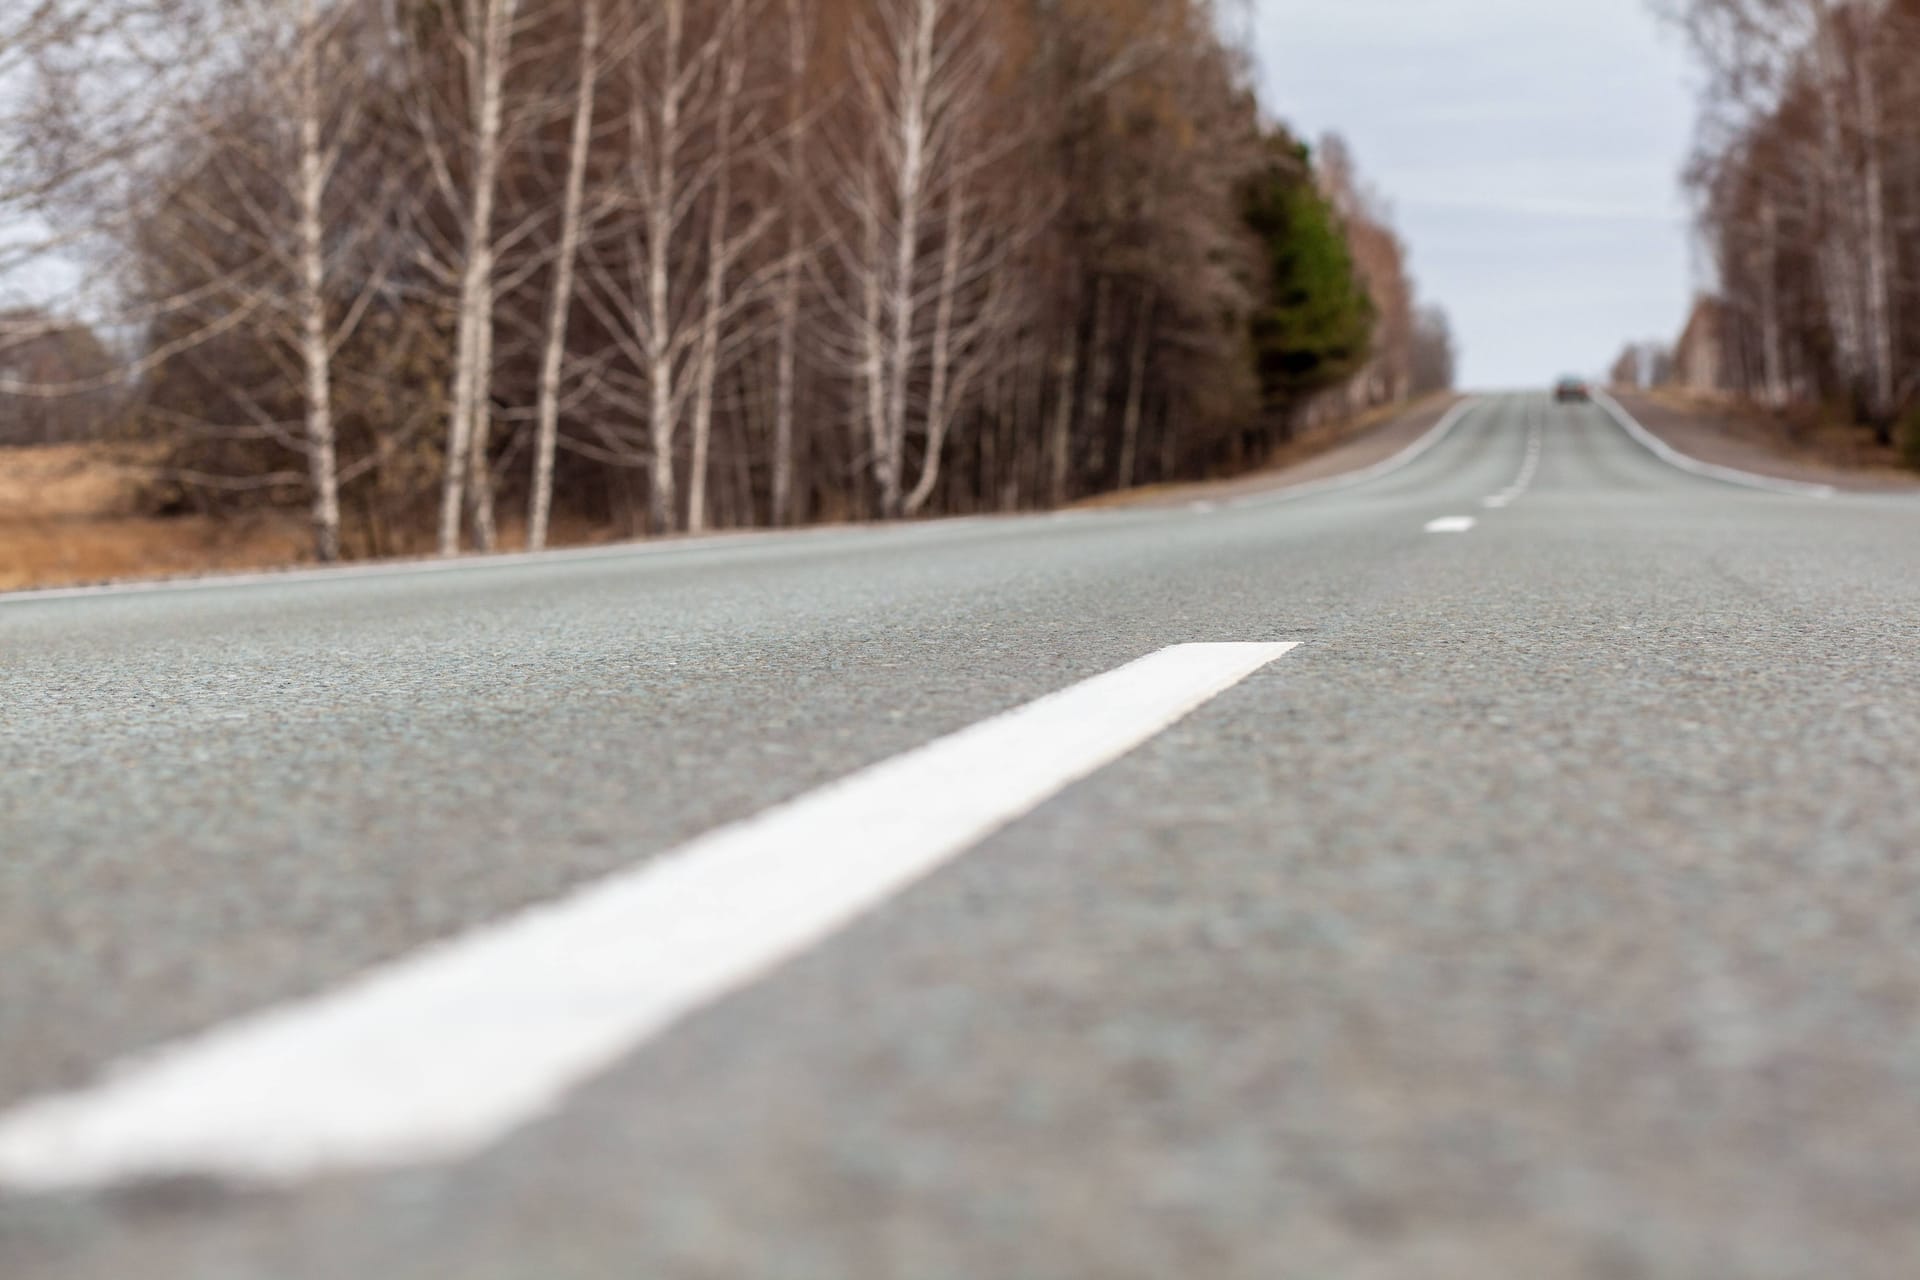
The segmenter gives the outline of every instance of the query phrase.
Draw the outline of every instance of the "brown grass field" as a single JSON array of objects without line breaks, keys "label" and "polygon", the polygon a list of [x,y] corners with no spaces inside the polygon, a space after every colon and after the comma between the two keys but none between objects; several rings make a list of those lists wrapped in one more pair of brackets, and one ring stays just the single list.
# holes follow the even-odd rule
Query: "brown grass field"
[{"label": "brown grass field", "polygon": [[299,522],[275,514],[229,521],[190,516],[158,518],[137,514],[135,477],[95,445],[0,448],[0,591],[288,565],[306,558],[306,534]]}]

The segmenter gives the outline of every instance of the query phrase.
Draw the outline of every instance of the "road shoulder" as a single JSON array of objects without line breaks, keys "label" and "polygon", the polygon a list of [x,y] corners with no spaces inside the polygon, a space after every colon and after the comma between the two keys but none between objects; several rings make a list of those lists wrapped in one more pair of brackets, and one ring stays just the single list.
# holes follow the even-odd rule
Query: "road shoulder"
[{"label": "road shoulder", "polygon": [[1785,426],[1727,406],[1702,403],[1683,403],[1666,395],[1615,391],[1616,401],[1646,429],[1677,452],[1698,461],[1774,479],[1828,486],[1845,493],[1920,493],[1920,476],[1874,460],[1846,461],[1816,453],[1808,446],[1796,445]]},{"label": "road shoulder", "polygon": [[1077,505],[1079,509],[1117,509],[1177,507],[1199,502],[1226,502],[1268,494],[1361,472],[1401,453],[1434,428],[1464,396],[1449,393],[1436,395],[1346,423],[1307,430],[1259,470],[1228,479],[1146,487],[1095,497]]}]

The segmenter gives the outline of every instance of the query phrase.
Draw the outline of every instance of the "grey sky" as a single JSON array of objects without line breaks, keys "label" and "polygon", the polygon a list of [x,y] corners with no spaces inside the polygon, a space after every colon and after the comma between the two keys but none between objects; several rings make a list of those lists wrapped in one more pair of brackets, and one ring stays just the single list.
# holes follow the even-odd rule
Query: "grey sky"
[{"label": "grey sky", "polygon": [[1563,371],[1602,372],[1629,338],[1673,337],[1681,327],[1696,283],[1685,200],[1677,186],[1692,134],[1694,102],[1685,51],[1637,0],[1253,0],[1266,103],[1271,111],[1311,138],[1331,129],[1347,136],[1363,172],[1388,196],[1424,295],[1448,308],[1463,350],[1462,381],[1473,388],[1536,385]]}]

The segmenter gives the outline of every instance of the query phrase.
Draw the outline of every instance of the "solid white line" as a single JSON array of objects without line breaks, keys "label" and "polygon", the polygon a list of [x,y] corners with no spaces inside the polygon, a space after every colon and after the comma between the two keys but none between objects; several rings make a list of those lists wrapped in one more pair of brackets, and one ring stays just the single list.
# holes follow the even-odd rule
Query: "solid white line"
[{"label": "solid white line", "polygon": [[1233,500],[1227,504],[1236,508],[1291,501],[1350,488],[1386,477],[1408,466],[1444,440],[1465,417],[1480,404],[1478,399],[1469,397],[1459,402],[1431,429],[1400,452],[1387,459],[1366,468],[1269,492],[1250,495]]},{"label": "solid white line", "polygon": [[169,1174],[204,1174],[250,1181],[285,1181],[330,1168],[410,1164],[468,1155],[559,1104],[567,1092],[692,1010],[752,982],[1080,779],[1089,776],[1297,646],[1271,643],[1178,645],[890,760],[536,909],[375,969],[337,990],[255,1015],[135,1060],[87,1090],[31,1102],[0,1116],[0,1182],[26,1191],[76,1188]]},{"label": "solid white line", "polygon": [[1592,394],[1593,400],[1631,437],[1663,461],[1682,471],[1736,485],[1777,493],[1819,499],[1832,499],[1838,491],[1832,486],[1800,482],[1759,475],[1698,460],[1675,449],[1642,425],[1609,394],[1596,388]]},{"label": "solid white line", "polygon": [[1427,533],[1463,533],[1471,531],[1477,524],[1476,518],[1464,516],[1452,516],[1433,520],[1424,527]]}]

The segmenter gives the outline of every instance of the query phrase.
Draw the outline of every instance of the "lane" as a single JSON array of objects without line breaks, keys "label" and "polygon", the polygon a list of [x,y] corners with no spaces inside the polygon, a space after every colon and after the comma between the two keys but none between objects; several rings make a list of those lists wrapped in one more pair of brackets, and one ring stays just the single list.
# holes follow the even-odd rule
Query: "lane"
[{"label": "lane", "polygon": [[1347,502],[1358,507],[1388,507],[1405,502],[1447,502],[1469,497],[1477,504],[1478,498],[1501,489],[1518,469],[1525,450],[1524,400],[1517,397],[1490,397],[1457,431],[1444,448],[1437,448],[1406,469],[1348,494]]},{"label": "lane", "polygon": [[[1542,502],[1540,522],[1492,525],[1481,542],[1435,544],[1398,588],[1299,653],[1285,681],[1225,702],[1009,831],[907,902],[608,1079],[565,1116],[470,1169],[404,1184],[408,1214],[378,1211],[402,1184],[352,1185],[244,1221],[231,1238],[243,1256],[289,1267],[351,1227],[375,1232],[335,1258],[374,1267],[423,1249],[430,1267],[485,1278],[621,1255],[660,1275],[1176,1275],[1903,1277],[1915,1250],[1916,1110],[1913,801],[1890,783],[1920,757],[1912,659],[1915,566],[1823,575],[1818,560],[1864,565],[1879,525],[1845,525],[1785,575],[1737,520],[1707,549],[1685,512],[1634,532]],[[1680,536],[1725,558],[1729,575],[1667,555]]]},{"label": "lane", "polygon": [[[980,720],[1178,642],[1300,640],[1417,538],[1435,496],[1422,489],[1401,500],[1323,498],[1205,517],[1180,512],[978,523],[940,530],[862,533],[495,569],[16,604],[0,611],[1,809],[19,852],[0,886],[0,929],[22,960],[0,968],[0,1103],[76,1083],[113,1058],[335,982],[418,945],[565,891]],[[1300,593],[1288,581],[1340,549],[1351,582]],[[1486,437],[1462,434],[1441,447],[1476,452]],[[1483,479],[1470,474],[1456,501],[1477,493]]]},{"label": "lane", "polygon": [[1537,475],[1543,454],[1545,415],[1538,406],[1529,405],[1525,414],[1526,430],[1525,454],[1519,472],[1507,487],[1483,500],[1482,506],[1490,510],[1503,509],[1523,497],[1531,487]]},{"label": "lane", "polygon": [[692,1010],[762,977],[1073,783],[1092,774],[1298,647],[1285,643],[1179,645],[979,724],[693,842],[652,863],[364,974],[342,988],[217,1029],[91,1087],[0,1115],[0,1188],[30,1192],[98,1188],[145,1179],[199,1176],[285,1184],[344,1169],[450,1161],[475,1154],[553,1107],[556,1100]]},{"label": "lane", "polygon": [[[771,756],[714,756],[700,733],[656,744],[666,724],[603,658],[657,630],[700,676],[674,705],[723,737],[746,698],[806,750],[853,759],[1029,685],[1157,639],[1299,639],[1284,671],[1234,692],[1006,830],[884,912],[633,1058],[554,1115],[476,1161],[261,1198],[190,1186],[138,1201],[0,1202],[0,1258],[35,1276],[845,1276],[850,1275],[1905,1276],[1920,1195],[1920,967],[1913,775],[1920,766],[1920,511],[1743,492],[1676,473],[1584,409],[1551,410],[1534,487],[1464,538],[1427,537],[1424,522],[1500,491],[1524,457],[1524,405],[1504,401],[1433,459],[1431,480],[1273,506],[956,535],[966,543],[580,577],[563,590],[520,581],[435,604],[398,593],[351,615],[278,603],[343,655],[424,629],[440,645],[489,609],[567,664],[598,655],[569,726],[632,718],[635,771],[701,760],[671,788],[614,812],[640,827]],[[488,860],[409,832],[431,893],[481,863],[569,857],[567,845],[499,829]],[[212,888],[246,913],[313,875],[296,860],[266,874],[236,855]],[[156,692],[200,650],[150,613],[113,623],[152,637],[140,672]],[[408,650],[424,701],[477,696],[465,668],[508,658],[471,644],[449,674]],[[570,683],[541,668],[513,725],[534,732]],[[218,632],[270,647],[285,621],[241,609]],[[438,749],[500,728],[451,718],[420,731]],[[567,765],[618,769],[619,752],[573,752],[558,733],[541,743]],[[796,734],[779,716],[831,718],[837,700],[849,736]],[[801,643],[774,679],[753,676],[770,647],[795,630]],[[216,967],[226,942],[192,926],[181,932]],[[408,783],[431,794],[433,773],[409,758]],[[192,899],[180,875],[154,901]],[[687,646],[703,626],[734,645]],[[915,679],[950,687],[916,702]]]},{"label": "lane", "polygon": [[1567,465],[1551,479],[1569,498],[1584,494],[1609,500],[1681,505],[1707,501],[1723,502],[1740,495],[1739,490],[1706,482],[1672,468],[1639,446],[1593,405],[1548,405],[1549,430],[1571,447],[1561,453]]}]

